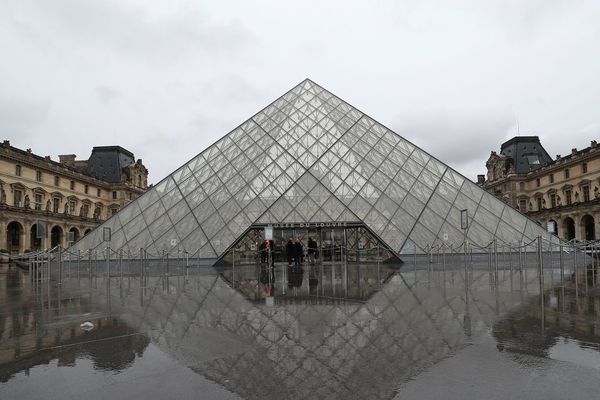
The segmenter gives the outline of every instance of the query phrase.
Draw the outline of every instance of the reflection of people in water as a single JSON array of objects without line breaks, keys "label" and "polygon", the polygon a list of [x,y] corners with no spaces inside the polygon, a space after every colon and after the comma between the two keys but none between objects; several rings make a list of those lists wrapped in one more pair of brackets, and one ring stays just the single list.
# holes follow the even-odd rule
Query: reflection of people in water
[{"label": "reflection of people in water", "polygon": [[265,296],[273,296],[274,290],[274,284],[275,280],[274,271],[274,258],[272,253],[274,246],[274,240],[265,240],[261,246],[265,248],[261,252],[260,276],[259,280],[265,287]]},{"label": "reflection of people in water", "polygon": [[266,263],[268,258],[267,256],[266,245],[267,241],[262,241],[259,247],[259,252],[261,265]]},{"label": "reflection of people in water", "polygon": [[302,267],[298,266],[293,266],[288,268],[288,288],[290,288],[297,287],[297,288],[302,286],[303,278],[304,271]]},{"label": "reflection of people in water", "polygon": [[308,259],[309,263],[314,264],[315,260],[318,256],[317,257],[318,246],[316,241],[311,237],[309,237],[308,240],[308,252],[307,250]]}]

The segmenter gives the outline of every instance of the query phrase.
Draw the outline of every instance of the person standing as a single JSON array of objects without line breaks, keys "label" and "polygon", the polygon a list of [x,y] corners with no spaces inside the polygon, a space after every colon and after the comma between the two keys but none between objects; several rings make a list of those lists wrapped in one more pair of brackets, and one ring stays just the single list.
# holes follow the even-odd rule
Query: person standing
[{"label": "person standing", "polygon": [[295,265],[298,266],[303,262],[304,253],[304,249],[299,239],[296,239],[296,241],[294,245],[295,249],[294,253],[295,255]]},{"label": "person standing", "polygon": [[288,266],[291,266],[295,256],[295,246],[293,241],[290,237],[286,245],[286,257],[287,255]]}]

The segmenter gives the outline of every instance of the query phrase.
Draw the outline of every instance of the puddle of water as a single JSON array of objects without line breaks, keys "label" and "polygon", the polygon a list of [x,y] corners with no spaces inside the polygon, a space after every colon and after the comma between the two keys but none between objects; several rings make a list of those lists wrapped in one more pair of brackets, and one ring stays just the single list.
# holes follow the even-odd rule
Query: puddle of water
[{"label": "puddle of water", "polygon": [[[580,363],[582,367],[597,368],[598,339],[593,319],[597,303],[583,304],[556,292],[546,293],[542,321],[536,273],[503,270],[496,276],[486,269],[471,271],[466,280],[463,266],[443,270],[399,269],[389,266],[339,264],[293,271],[281,266],[269,280],[258,267],[195,271],[173,269],[169,275],[155,271],[144,276],[94,277],[92,281],[66,278],[61,287],[31,284],[26,274],[17,270],[0,270],[0,327],[0,398],[36,398],[49,385],[48,398],[58,397],[62,386],[73,397],[95,392],[120,397],[135,395],[156,398],[169,389],[168,397],[195,398],[199,391],[207,398],[241,397],[250,399],[309,398],[393,398],[400,386],[445,359],[451,359],[491,331],[499,353]],[[95,325],[89,333],[79,328],[79,323],[89,320]],[[265,304],[268,293],[275,297],[272,306]]]}]

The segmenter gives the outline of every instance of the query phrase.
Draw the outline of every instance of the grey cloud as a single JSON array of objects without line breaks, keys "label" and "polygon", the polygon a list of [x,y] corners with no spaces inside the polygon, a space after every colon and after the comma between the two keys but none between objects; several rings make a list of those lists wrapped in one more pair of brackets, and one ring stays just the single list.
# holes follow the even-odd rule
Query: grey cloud
[{"label": "grey cloud", "polygon": [[[407,115],[398,119],[394,126],[401,135],[418,145],[441,160],[460,170],[464,167],[472,165],[474,161],[480,161],[488,156],[490,152],[499,150],[500,145],[505,138],[516,135],[515,120],[508,112],[484,112],[473,110],[458,110],[453,112],[445,111],[432,111],[428,113]],[[482,163],[480,169],[485,168]],[[468,171],[472,174],[476,171]]]},{"label": "grey cloud", "polygon": [[550,154],[567,154],[573,146],[581,148],[600,135],[597,107],[600,102],[600,52],[598,48],[600,2],[555,0],[465,0],[460,2],[431,0],[362,2],[305,0],[300,8],[278,1],[251,2],[241,1],[212,2],[137,0],[23,0],[0,2],[0,89],[0,133],[23,137],[20,147],[36,147],[40,154],[76,153],[86,155],[95,144],[121,144],[145,160],[155,182],[241,123],[307,76],[472,178],[483,170],[488,154],[516,132],[514,115],[521,121],[521,134],[538,134]]},{"label": "grey cloud", "polygon": [[209,13],[195,9],[182,9],[172,13],[166,12],[158,16],[149,14],[144,8],[121,2],[114,3],[97,0],[82,1],[74,0],[58,0],[50,2],[42,0],[23,0],[23,7],[27,6],[27,12],[23,12],[20,21],[22,25],[36,26],[38,30],[62,34],[62,40],[99,45],[105,45],[125,57],[141,57],[151,59],[155,62],[167,63],[186,56],[191,52],[204,52],[214,56],[223,53],[227,53],[251,42],[251,34],[239,20],[219,21],[211,21]]},{"label": "grey cloud", "polygon": [[35,136],[39,134],[38,129],[47,118],[51,106],[46,102],[39,101],[35,102],[24,99],[4,97],[0,97],[0,133],[9,139],[18,137],[22,138]]},{"label": "grey cloud", "polygon": [[94,89],[94,90],[99,99],[103,104],[107,104],[119,96],[120,94],[118,91],[110,87],[106,86],[99,86]]}]

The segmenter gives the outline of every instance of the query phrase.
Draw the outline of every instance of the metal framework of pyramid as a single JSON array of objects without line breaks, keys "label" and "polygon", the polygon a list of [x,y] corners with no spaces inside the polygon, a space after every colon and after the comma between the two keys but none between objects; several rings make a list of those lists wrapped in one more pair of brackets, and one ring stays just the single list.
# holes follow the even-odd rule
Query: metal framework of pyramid
[{"label": "metal framework of pyramid", "polygon": [[[508,243],[532,240],[541,235],[550,241],[553,237],[536,223],[488,193],[443,163],[313,82],[307,79],[282,96],[171,174],[75,244],[75,249],[85,250],[110,246],[113,250],[137,251],[142,247],[151,252],[198,251],[201,258],[219,258],[254,224],[291,223],[362,222],[397,254],[423,250],[434,244],[459,245],[465,239],[460,227],[460,210],[469,209],[470,224],[467,235],[469,242],[484,246],[494,239]],[[103,242],[103,227],[111,227],[111,243]]]}]

